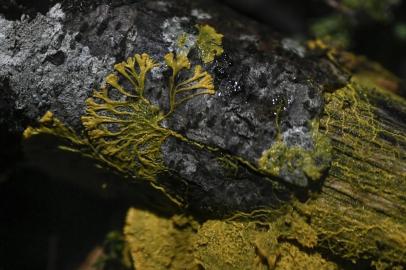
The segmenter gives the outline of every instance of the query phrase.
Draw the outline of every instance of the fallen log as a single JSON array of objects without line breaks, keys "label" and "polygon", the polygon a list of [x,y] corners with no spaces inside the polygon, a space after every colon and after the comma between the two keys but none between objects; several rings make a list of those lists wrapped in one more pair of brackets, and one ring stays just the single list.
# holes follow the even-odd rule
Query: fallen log
[{"label": "fallen log", "polygon": [[[369,266],[381,269],[404,267],[406,262],[405,187],[406,101],[394,93],[400,84],[394,76],[368,60],[329,47],[319,41],[309,42],[308,46],[280,37],[267,28],[213,2],[201,1],[143,1],[130,4],[98,5],[95,9],[76,8],[67,1],[51,8],[48,13],[13,21],[0,17],[0,78],[7,102],[4,116],[18,116],[2,119],[13,133],[24,130],[24,148],[28,156],[36,156],[29,149],[39,150],[49,143],[58,143],[62,157],[83,158],[139,184],[131,193],[142,198],[142,208],[129,210],[125,234],[137,269],[257,269],[330,269]],[[46,170],[52,170],[54,162],[45,151],[38,160]],[[153,203],[147,203],[144,193],[150,194],[159,206],[160,217]]]}]

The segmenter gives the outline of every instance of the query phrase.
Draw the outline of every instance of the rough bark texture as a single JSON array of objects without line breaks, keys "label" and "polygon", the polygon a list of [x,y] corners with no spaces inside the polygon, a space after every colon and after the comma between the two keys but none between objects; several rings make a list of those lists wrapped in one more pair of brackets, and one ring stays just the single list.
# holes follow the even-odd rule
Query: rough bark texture
[{"label": "rough bark texture", "polygon": [[[365,60],[327,47],[319,42],[310,43],[307,48],[291,40],[278,37],[270,30],[215,3],[204,1],[141,1],[133,3],[95,4],[94,8],[75,8],[69,0],[62,5],[56,4],[48,13],[13,21],[0,16],[0,80],[3,91],[1,116],[8,133],[18,133],[25,129],[26,137],[39,134],[57,135],[65,149],[83,154],[103,166],[139,183],[133,196],[140,196],[141,206],[166,214],[163,218],[140,210],[130,210],[125,231],[137,269],[251,269],[330,269],[352,267],[400,268],[406,264],[406,228],[405,101],[387,90],[398,82],[390,74]],[[24,143],[28,157],[38,153],[38,146],[53,142],[49,136],[42,140],[30,139]],[[37,163],[53,168],[56,161],[45,152]],[[192,216],[167,216],[174,211],[186,213]],[[156,252],[162,237],[164,252]],[[171,89],[180,91],[178,96],[171,96]],[[80,158],[78,153],[64,156]],[[131,67],[136,68],[127,79]]]}]

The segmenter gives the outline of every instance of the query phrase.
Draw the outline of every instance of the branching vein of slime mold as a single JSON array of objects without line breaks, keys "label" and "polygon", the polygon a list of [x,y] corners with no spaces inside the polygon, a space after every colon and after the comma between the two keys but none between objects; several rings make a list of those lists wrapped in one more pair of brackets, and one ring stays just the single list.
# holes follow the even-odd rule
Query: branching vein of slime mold
[{"label": "branching vein of slime mold", "polygon": [[[169,53],[165,55],[165,62],[172,71],[169,81],[169,111],[165,113],[152,103],[144,96],[146,76],[157,65],[149,55],[145,53],[136,55],[119,64],[114,67],[118,74],[114,73],[107,76],[106,81],[108,85],[94,92],[92,96],[86,100],[87,109],[85,115],[81,118],[87,136],[83,138],[76,135],[74,131],[55,118],[51,112],[47,112],[40,121],[40,128],[28,127],[24,133],[25,138],[40,133],[46,133],[60,136],[69,140],[76,146],[88,146],[92,151],[86,151],[87,155],[101,160],[121,172],[128,173],[154,182],[156,174],[166,170],[161,158],[160,148],[169,135],[188,142],[188,139],[177,133],[161,126],[161,122],[172,114],[176,108],[191,99],[201,95],[211,95],[215,93],[212,76],[199,65],[195,66],[192,76],[182,81],[178,80],[181,72],[191,69],[191,65],[186,55]],[[119,74],[132,85],[132,90],[125,89],[119,82]],[[111,91],[118,91],[121,99],[111,98]],[[71,148],[63,147],[68,150],[79,151]]]},{"label": "branching vein of slime mold", "polygon": [[[116,72],[106,76],[106,85],[99,90],[95,90],[92,96],[86,100],[86,113],[81,118],[84,128],[84,134],[78,136],[75,131],[61,122],[49,111],[40,119],[38,127],[28,127],[24,132],[24,138],[43,133],[54,135],[64,138],[70,142],[72,146],[60,146],[61,149],[77,152],[102,162],[126,175],[149,180],[154,187],[163,190],[155,181],[157,175],[168,170],[162,159],[161,152],[161,146],[168,137],[173,137],[193,145],[198,148],[218,153],[223,164],[232,165],[234,173],[239,164],[253,171],[270,176],[278,176],[278,173],[269,170],[264,167],[260,158],[258,166],[241,157],[224,153],[221,149],[193,141],[170,129],[163,127],[161,123],[173,114],[177,108],[191,99],[204,95],[213,95],[215,91],[212,76],[199,65],[192,68],[190,62],[185,53],[169,53],[164,56],[165,62],[172,72],[168,79],[168,89],[169,109],[165,112],[160,108],[149,101],[145,96],[145,86],[148,73],[158,65],[148,54],[144,53],[133,56],[114,66]],[[199,35],[196,43],[202,62],[207,63],[223,53],[221,45],[222,35],[217,33],[211,26],[198,26]],[[123,85],[130,85],[130,91]],[[123,78],[128,84],[122,83]],[[188,78],[180,80],[189,74]],[[177,199],[171,198],[176,203]]]},{"label": "branching vein of slime mold", "polygon": [[[240,163],[253,170],[259,171],[254,165],[242,158],[222,153],[220,149],[193,141],[172,130],[161,126],[162,121],[172,115],[177,108],[186,102],[201,95],[211,95],[215,93],[212,76],[198,64],[191,71],[191,64],[185,53],[169,53],[164,56],[165,63],[172,71],[168,84],[169,109],[166,113],[160,108],[149,101],[144,94],[147,75],[151,69],[159,65],[147,54],[143,53],[129,58],[125,61],[114,66],[116,72],[106,76],[106,85],[99,90],[95,90],[92,96],[85,101],[87,106],[85,115],[81,117],[82,123],[85,128],[84,133],[80,136],[71,128],[67,126],[58,119],[49,111],[40,119],[38,127],[28,127],[24,132],[24,139],[39,134],[48,134],[60,137],[68,141],[70,145],[59,146],[60,149],[76,152],[99,161],[115,169],[123,174],[148,180],[156,188],[162,190],[175,202],[180,204],[179,200],[171,196],[155,181],[158,174],[168,170],[165,166],[161,156],[161,146],[168,137],[174,137],[193,145],[200,149],[204,148],[210,151],[219,152],[225,161]],[[214,28],[207,25],[198,27],[199,31],[198,39],[195,45],[200,52],[202,62],[207,63],[213,61],[214,57],[222,54],[221,41],[222,35],[217,33]],[[131,86],[131,90],[126,89],[121,82],[121,78],[126,80]],[[190,78],[180,81],[186,74],[191,74]]]},{"label": "branching vein of slime mold", "polygon": [[[216,152],[221,152],[221,149],[202,144],[191,140],[174,131],[161,126],[161,122],[173,114],[176,108],[193,98],[203,95],[211,95],[215,93],[212,76],[199,65],[194,67],[192,76],[180,82],[178,77],[192,68],[190,62],[184,53],[177,54],[169,53],[164,56],[165,63],[172,71],[169,81],[169,109],[166,113],[150,102],[144,95],[146,78],[147,74],[157,65],[149,55],[145,53],[127,59],[127,61],[115,65],[116,72],[107,76],[106,81],[108,85],[98,91],[94,91],[93,96],[86,100],[87,109],[85,115],[81,118],[85,129],[85,136],[78,136],[73,129],[65,125],[49,111],[39,120],[39,128],[28,127],[23,134],[25,138],[38,134],[49,134],[58,136],[68,140],[73,146],[60,146],[61,149],[77,152],[103,162],[122,173],[150,180],[152,184],[159,173],[167,170],[161,158],[160,147],[167,138],[171,136],[193,145],[198,148]],[[198,25],[199,34],[195,45],[199,51],[202,62],[209,63],[224,52],[221,46],[223,35],[218,33],[209,25]],[[255,171],[260,171],[253,164],[241,157],[220,153],[223,160],[229,163],[240,163]],[[134,88],[129,91],[119,82],[121,75]],[[110,97],[112,89],[118,92],[122,98],[116,99]]]}]

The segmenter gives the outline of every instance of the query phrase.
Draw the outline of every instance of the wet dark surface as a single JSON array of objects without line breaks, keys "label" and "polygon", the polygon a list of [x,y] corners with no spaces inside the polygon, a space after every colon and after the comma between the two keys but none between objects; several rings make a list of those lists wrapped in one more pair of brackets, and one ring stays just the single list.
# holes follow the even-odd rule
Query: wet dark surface
[{"label": "wet dark surface", "polygon": [[105,199],[85,192],[81,189],[71,185],[57,182],[35,169],[21,168],[11,174],[7,182],[1,184],[0,189],[0,269],[5,270],[31,269],[35,270],[52,269],[76,269],[85,259],[87,255],[97,245],[101,245],[106,234],[112,230],[120,230],[126,210],[126,203],[120,200]]}]

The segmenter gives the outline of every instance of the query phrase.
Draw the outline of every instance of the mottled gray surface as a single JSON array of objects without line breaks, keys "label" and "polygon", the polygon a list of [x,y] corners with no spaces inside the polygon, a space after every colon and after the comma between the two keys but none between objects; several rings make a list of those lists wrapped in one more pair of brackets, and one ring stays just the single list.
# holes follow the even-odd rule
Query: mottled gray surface
[{"label": "mottled gray surface", "polygon": [[0,18],[0,79],[7,77],[11,88],[16,94],[15,109],[22,110],[29,119],[38,119],[46,110],[51,110],[59,117],[74,126],[79,126],[80,116],[84,111],[84,102],[95,84],[100,83],[115,61],[114,57],[108,55],[100,56],[93,56],[88,47],[75,41],[77,34],[66,30],[63,24],[65,16],[59,5],[55,5],[45,16],[40,14],[33,19],[25,18],[19,21],[10,21]]},{"label": "mottled gray surface", "polygon": [[[159,182],[172,194],[183,198],[188,207],[209,213],[228,213],[235,210],[250,210],[263,206],[276,205],[279,198],[287,199],[294,188],[289,184],[294,183],[306,186],[306,181],[297,181],[288,175],[282,179],[271,178],[253,171],[242,163],[238,163],[239,169],[234,173],[217,159],[224,155],[236,156],[245,160],[255,167],[263,152],[271,147],[278,133],[282,136],[283,142],[289,146],[297,145],[306,149],[312,149],[313,144],[309,129],[309,121],[318,117],[322,109],[322,90],[332,90],[346,79],[330,62],[317,56],[307,55],[303,47],[290,41],[279,42],[279,38],[272,31],[217,4],[205,1],[141,1],[131,4],[110,6],[101,4],[95,9],[83,11],[74,10],[64,11],[60,5],[56,5],[45,15],[38,14],[35,18],[23,18],[17,21],[8,21],[0,16],[0,81],[8,81],[9,89],[15,96],[14,109],[19,111],[32,123],[48,110],[54,112],[56,116],[79,131],[83,129],[79,120],[85,109],[84,101],[103,81],[104,76],[112,71],[113,64],[137,53],[147,53],[161,65],[151,72],[147,85],[148,98],[164,111],[168,111],[167,90],[168,68],[164,65],[163,56],[170,51],[179,51],[175,42],[182,32],[189,33],[186,50],[193,65],[200,64],[213,75],[216,89],[216,95],[195,98],[180,107],[163,125],[180,133],[192,140],[219,149],[214,152],[202,150],[174,139],[167,140],[162,149],[164,162],[171,171],[171,176],[160,177]],[[224,54],[207,65],[202,63],[193,44],[197,33],[196,24],[210,24],[223,35]]]},{"label": "mottled gray surface", "polygon": [[163,180],[170,190],[176,190],[178,195],[180,194],[189,204],[189,208],[198,213],[213,214],[217,216],[226,215],[236,210],[243,211],[249,211],[258,208],[271,206],[276,207],[280,206],[282,202],[288,200],[291,195],[291,191],[277,182],[252,171],[247,168],[242,164],[237,164],[236,168],[228,168],[222,159],[219,159],[220,153],[212,153],[209,151],[193,148],[189,144],[170,138],[163,148],[165,155],[165,163],[179,176],[187,182],[185,183],[181,182],[169,183]]}]

